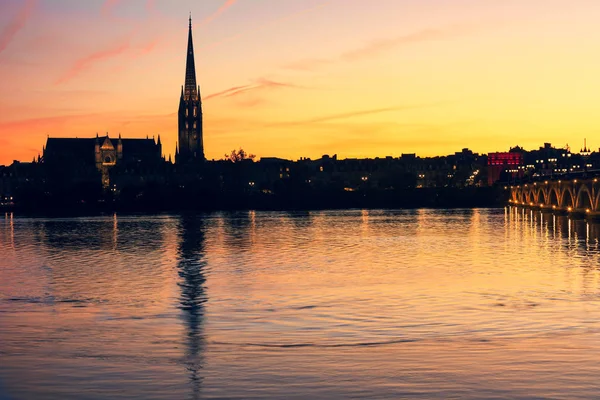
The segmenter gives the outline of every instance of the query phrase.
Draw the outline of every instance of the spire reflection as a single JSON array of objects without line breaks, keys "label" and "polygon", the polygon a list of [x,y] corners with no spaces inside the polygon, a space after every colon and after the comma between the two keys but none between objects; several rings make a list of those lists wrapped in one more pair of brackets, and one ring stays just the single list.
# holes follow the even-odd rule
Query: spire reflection
[{"label": "spire reflection", "polygon": [[206,265],[204,250],[205,225],[201,217],[189,216],[182,216],[180,224],[180,241],[178,249],[178,273],[181,279],[178,284],[181,290],[179,305],[185,325],[186,336],[183,340],[186,344],[186,351],[184,361],[187,369],[190,373],[190,383],[192,390],[191,398],[196,399],[201,398],[202,379],[201,372],[204,362],[205,339],[203,326],[205,309],[204,305],[207,300],[204,284],[206,280],[204,272]]}]

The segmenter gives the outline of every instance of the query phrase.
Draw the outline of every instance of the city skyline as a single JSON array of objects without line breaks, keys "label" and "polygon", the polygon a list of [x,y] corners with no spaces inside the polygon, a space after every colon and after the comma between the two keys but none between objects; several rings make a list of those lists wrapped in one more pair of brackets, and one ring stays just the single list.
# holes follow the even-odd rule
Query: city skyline
[{"label": "city skyline", "polygon": [[160,1],[86,1],[7,1],[0,6],[0,73],[6,77],[0,84],[0,164],[8,164],[14,159],[26,161],[39,154],[46,137],[89,137],[107,132],[112,136],[143,137],[161,135],[166,155],[174,155],[177,132],[177,103],[184,74],[188,14],[193,16],[197,79],[202,91],[206,158],[219,158],[231,149],[240,147],[264,157],[273,156],[291,159],[336,153],[341,157],[372,157],[413,153],[426,156],[450,154],[466,146],[481,154],[519,145],[531,149],[546,141],[561,147],[568,143],[575,152],[585,136],[592,139],[598,132],[593,105],[600,95],[595,73],[600,61],[593,53],[594,24],[600,5],[590,2],[529,1],[526,6],[516,1],[493,2],[459,1],[379,1],[375,8],[358,1],[297,1],[283,2],[232,0],[169,3]]}]

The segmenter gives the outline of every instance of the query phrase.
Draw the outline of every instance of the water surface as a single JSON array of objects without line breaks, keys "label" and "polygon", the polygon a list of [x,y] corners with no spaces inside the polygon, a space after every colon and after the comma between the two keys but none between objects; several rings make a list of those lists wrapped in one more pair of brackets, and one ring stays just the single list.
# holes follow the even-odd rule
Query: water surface
[{"label": "water surface", "polygon": [[117,216],[64,219],[19,218],[9,215],[0,215],[0,398],[25,399],[375,398],[570,399],[597,397],[600,387],[600,265],[599,226],[523,210],[496,210],[265,212],[220,213],[197,216]]}]

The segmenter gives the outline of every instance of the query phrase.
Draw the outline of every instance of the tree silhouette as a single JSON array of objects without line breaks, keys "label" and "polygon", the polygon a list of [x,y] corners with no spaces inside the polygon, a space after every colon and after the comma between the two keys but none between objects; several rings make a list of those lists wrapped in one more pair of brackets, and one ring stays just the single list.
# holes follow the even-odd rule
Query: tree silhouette
[{"label": "tree silhouette", "polygon": [[231,161],[233,163],[239,162],[245,160],[253,160],[256,156],[253,154],[246,153],[246,151],[241,148],[238,150],[232,150],[230,154],[225,154],[223,158],[227,161]]}]

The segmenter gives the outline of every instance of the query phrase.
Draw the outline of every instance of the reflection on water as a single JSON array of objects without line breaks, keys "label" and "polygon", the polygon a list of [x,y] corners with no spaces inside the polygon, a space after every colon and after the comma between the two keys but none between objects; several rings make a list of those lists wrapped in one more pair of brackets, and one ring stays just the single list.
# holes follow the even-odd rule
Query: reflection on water
[{"label": "reflection on water", "polygon": [[204,288],[205,278],[204,271],[206,264],[204,257],[204,220],[199,217],[184,216],[181,220],[179,229],[181,236],[178,252],[178,273],[182,279],[178,284],[181,289],[180,304],[187,331],[187,349],[185,357],[185,364],[190,373],[190,381],[193,391],[193,399],[199,399],[201,394],[203,359],[203,354],[205,343],[203,327],[204,317],[204,304],[207,300]]},{"label": "reflection on water", "polygon": [[246,212],[175,216],[118,216],[66,219],[17,218],[8,213],[0,217],[0,398],[28,399],[317,398],[594,398],[600,388],[596,378],[600,369],[600,225],[532,211],[508,208],[496,210],[455,210],[280,212]]}]

